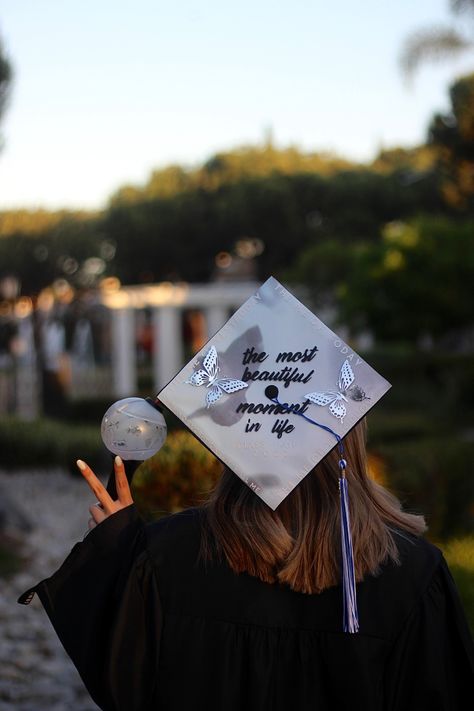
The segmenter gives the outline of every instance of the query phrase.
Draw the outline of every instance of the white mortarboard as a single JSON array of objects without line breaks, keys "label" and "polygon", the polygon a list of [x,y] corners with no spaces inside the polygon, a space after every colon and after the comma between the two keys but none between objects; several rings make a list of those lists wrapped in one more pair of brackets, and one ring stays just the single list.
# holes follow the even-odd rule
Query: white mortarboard
[{"label": "white mortarboard", "polygon": [[[321,428],[312,427],[301,415],[305,415],[332,430],[339,437],[344,437],[387,391],[391,385],[272,276],[242,305],[226,323],[158,395],[158,399],[177,416],[210,450],[274,509],[335,445],[335,436]],[[292,412],[284,411],[275,400],[291,406]]]}]

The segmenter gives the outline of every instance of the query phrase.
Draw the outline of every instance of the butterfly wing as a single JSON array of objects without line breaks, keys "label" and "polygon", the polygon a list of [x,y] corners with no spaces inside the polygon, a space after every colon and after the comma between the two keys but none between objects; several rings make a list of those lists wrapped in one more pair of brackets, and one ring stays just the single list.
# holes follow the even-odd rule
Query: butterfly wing
[{"label": "butterfly wing", "polygon": [[334,401],[337,397],[337,395],[333,393],[314,392],[305,395],[305,398],[311,402],[320,406],[324,406]]},{"label": "butterfly wing", "polygon": [[335,399],[330,406],[329,410],[333,416],[340,420],[343,424],[343,420],[346,414],[346,407],[342,400],[338,399]]},{"label": "butterfly wing", "polygon": [[233,393],[248,387],[248,384],[242,381],[237,379],[224,378],[216,381],[216,385],[227,393]]},{"label": "butterfly wing", "polygon": [[343,364],[340,371],[338,385],[341,392],[346,391],[350,386],[354,382],[355,376],[348,360],[346,359]]},{"label": "butterfly wing", "polygon": [[217,385],[213,385],[208,391],[206,397],[206,402],[208,408],[216,402],[222,397],[223,393]]},{"label": "butterfly wing", "polygon": [[212,381],[216,377],[218,370],[218,358],[217,351],[215,346],[211,346],[205,357],[203,361],[203,366],[205,370],[209,376],[209,380]]},{"label": "butterfly wing", "polygon": [[205,370],[201,370],[195,371],[186,382],[188,384],[199,386],[203,385],[208,383],[210,379],[208,374]]}]

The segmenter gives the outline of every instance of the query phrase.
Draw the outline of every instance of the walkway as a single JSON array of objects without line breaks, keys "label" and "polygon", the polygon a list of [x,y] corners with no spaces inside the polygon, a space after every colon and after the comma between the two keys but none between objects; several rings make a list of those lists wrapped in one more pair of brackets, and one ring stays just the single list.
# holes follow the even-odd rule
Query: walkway
[{"label": "walkway", "polygon": [[8,474],[0,471],[0,486],[8,491],[15,504],[23,509],[34,527],[26,539],[25,552],[29,561],[22,572],[6,580],[0,578],[0,628],[2,632],[0,647],[0,710],[5,711],[97,711],[98,707],[92,702],[77,673],[58,640],[36,596],[29,608],[16,603],[17,596],[34,583],[54,572],[75,543],[82,538],[87,526],[88,506],[95,501],[84,482],[60,471],[42,472],[19,472]]}]

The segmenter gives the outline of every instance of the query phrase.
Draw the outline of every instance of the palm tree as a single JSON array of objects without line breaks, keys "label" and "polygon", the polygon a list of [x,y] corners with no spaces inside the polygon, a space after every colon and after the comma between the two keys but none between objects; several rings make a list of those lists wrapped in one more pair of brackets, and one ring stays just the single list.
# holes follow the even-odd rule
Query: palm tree
[{"label": "palm tree", "polygon": [[[427,61],[436,61],[454,57],[469,49],[474,49],[474,39],[454,27],[444,26],[433,26],[416,30],[408,36],[404,43],[400,58],[400,65],[406,78],[410,80],[421,64]],[[474,0],[450,0],[450,11],[457,17],[470,14],[474,20]]]}]

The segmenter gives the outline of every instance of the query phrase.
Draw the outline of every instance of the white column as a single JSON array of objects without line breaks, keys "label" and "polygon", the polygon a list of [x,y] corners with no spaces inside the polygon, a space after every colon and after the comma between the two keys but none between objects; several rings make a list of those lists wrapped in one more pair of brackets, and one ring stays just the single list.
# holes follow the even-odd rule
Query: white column
[{"label": "white column", "polygon": [[112,317],[112,362],[114,394],[118,397],[127,397],[136,395],[136,350],[134,320],[134,311],[130,308],[111,309]]},{"label": "white column", "polygon": [[172,379],[183,365],[183,349],[181,319],[181,310],[172,306],[164,306],[153,309],[153,331],[154,335],[153,362],[153,368],[154,386],[157,393]]},{"label": "white column", "polygon": [[228,310],[224,307],[220,305],[214,305],[207,308],[205,312],[206,316],[207,332],[208,339],[210,338],[224,325],[228,318]]}]

